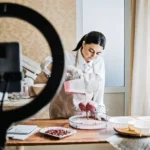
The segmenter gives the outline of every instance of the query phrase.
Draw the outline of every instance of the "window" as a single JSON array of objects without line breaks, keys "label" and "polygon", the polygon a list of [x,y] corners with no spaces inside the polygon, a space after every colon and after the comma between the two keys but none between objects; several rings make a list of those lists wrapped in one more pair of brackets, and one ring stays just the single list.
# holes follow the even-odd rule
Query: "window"
[{"label": "window", "polygon": [[106,75],[106,87],[120,87],[124,86],[124,34],[124,0],[112,0],[114,1],[108,0],[93,0],[95,1],[87,0],[82,0],[82,18],[81,16],[82,22],[82,34],[79,38],[84,34],[85,34],[91,31],[96,30],[102,32],[106,37],[107,42],[106,45],[103,55],[105,61]]}]

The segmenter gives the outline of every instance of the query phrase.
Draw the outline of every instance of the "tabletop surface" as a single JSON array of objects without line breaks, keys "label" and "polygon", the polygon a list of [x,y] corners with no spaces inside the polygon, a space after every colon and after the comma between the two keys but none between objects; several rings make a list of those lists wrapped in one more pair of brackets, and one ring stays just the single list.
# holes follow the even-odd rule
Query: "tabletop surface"
[{"label": "tabletop surface", "polygon": [[[26,139],[24,140],[18,140],[8,139],[6,145],[9,146],[17,146],[24,145],[28,146],[35,145],[45,145],[68,144],[77,144],[96,143],[107,143],[106,139],[111,136],[117,133],[112,129],[113,128],[108,127],[104,129],[82,130],[80,129],[75,129],[78,132],[70,136],[60,139],[55,139],[49,136],[46,136],[38,131],[38,132],[32,135]],[[73,129],[69,124],[69,121],[66,119],[55,120],[45,119],[37,119],[33,120],[27,120],[19,123],[19,124],[32,125],[38,125],[38,127],[43,128],[48,127],[59,126]]]}]

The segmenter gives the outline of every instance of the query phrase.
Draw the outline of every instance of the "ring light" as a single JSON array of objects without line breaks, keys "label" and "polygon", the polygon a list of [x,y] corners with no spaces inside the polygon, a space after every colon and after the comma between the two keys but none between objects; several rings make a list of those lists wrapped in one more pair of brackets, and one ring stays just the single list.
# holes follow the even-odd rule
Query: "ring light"
[{"label": "ring light", "polygon": [[[48,104],[50,100],[54,97],[58,90],[59,86],[60,85],[64,70],[64,56],[63,49],[59,36],[54,28],[49,21],[42,16],[42,15],[35,11],[27,7],[21,5],[10,3],[0,3],[0,17],[12,17],[21,19],[26,21],[34,26],[43,34],[47,41],[51,49],[53,60],[53,64],[51,77],[49,79],[46,86],[43,90],[32,102],[14,110],[9,110],[0,112],[1,126],[2,127],[3,125],[3,131],[0,131],[0,135],[5,134],[8,127],[14,122],[16,122],[24,119],[29,117],[37,112],[43,107],[47,104]],[[0,140],[0,145],[2,142],[0,138]]]}]

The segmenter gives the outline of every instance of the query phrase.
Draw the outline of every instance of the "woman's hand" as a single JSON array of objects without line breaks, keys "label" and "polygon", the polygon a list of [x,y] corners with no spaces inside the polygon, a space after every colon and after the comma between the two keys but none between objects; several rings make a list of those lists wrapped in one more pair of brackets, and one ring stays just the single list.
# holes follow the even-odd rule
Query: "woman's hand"
[{"label": "woman's hand", "polygon": [[107,121],[110,119],[110,116],[107,116],[106,113],[107,112],[106,109],[105,105],[98,105],[97,108],[97,110],[95,114],[95,118],[98,120],[102,120]]},{"label": "woman's hand", "polygon": [[82,78],[83,74],[81,70],[75,67],[70,65],[70,66],[67,67],[66,74],[66,80],[71,80],[78,79]]},{"label": "woman's hand", "polygon": [[92,114],[96,112],[96,105],[93,101],[89,101],[86,106],[86,111],[90,111]]},{"label": "woman's hand", "polygon": [[[88,112],[92,112],[90,113],[93,114],[96,112],[96,104],[92,101],[84,101],[80,103],[79,102],[79,107],[82,112],[86,112],[86,115],[88,119]],[[96,117],[94,116],[93,116],[94,118]]]},{"label": "woman's hand", "polygon": [[86,116],[88,119],[88,112],[92,113],[91,114],[91,118],[92,117],[95,119],[99,120],[103,120],[108,121],[110,117],[108,116],[102,111],[97,112],[96,107],[96,103],[93,101],[84,101],[80,103],[79,102],[79,107],[82,112],[86,112]]},{"label": "woman's hand", "polygon": [[95,116],[95,119],[100,120],[108,121],[110,118],[110,116],[105,115],[107,114],[101,113],[97,113],[93,116]]},{"label": "woman's hand", "polygon": [[84,102],[79,103],[79,107],[82,112],[86,112],[86,106],[88,101],[84,101]]}]

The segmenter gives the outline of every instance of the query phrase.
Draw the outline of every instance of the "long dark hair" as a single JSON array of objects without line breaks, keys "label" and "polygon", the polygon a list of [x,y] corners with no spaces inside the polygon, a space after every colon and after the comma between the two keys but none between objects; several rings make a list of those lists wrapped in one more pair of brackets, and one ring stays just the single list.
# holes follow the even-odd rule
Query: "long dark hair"
[{"label": "long dark hair", "polygon": [[76,47],[73,51],[78,51],[81,47],[82,49],[82,44],[84,40],[85,42],[85,44],[98,44],[103,47],[103,51],[104,50],[106,43],[106,39],[104,35],[100,32],[94,31],[92,31],[82,37],[78,43]]}]

